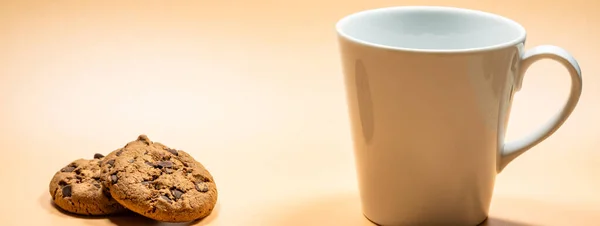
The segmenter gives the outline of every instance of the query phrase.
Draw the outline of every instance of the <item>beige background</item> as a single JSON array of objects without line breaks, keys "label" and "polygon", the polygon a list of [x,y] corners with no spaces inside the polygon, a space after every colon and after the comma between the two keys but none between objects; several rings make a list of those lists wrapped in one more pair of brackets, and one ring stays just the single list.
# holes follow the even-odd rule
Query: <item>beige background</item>
[{"label": "beige background", "polygon": [[[54,172],[75,158],[91,158],[95,152],[108,153],[144,132],[152,139],[191,153],[214,173],[220,192],[218,207],[211,216],[195,225],[371,225],[361,214],[357,191],[343,85],[333,24],[342,16],[363,9],[400,5],[446,5],[484,10],[510,17],[528,28],[528,48],[540,44],[556,44],[568,50],[578,59],[583,70],[584,90],[579,105],[571,117],[556,134],[509,165],[498,178],[488,225],[600,225],[600,199],[599,104],[600,66],[596,52],[600,47],[598,3],[590,0],[531,1],[517,0],[494,1],[468,0],[387,1],[329,0],[281,1],[252,0],[240,1],[0,1],[0,147],[2,152],[0,217],[2,225],[159,225],[138,216],[89,219],[64,215],[51,206],[47,186]],[[543,61],[532,67],[525,79],[523,90],[516,95],[508,137],[513,139],[526,134],[550,118],[566,98],[569,80],[565,70],[556,63]]]}]

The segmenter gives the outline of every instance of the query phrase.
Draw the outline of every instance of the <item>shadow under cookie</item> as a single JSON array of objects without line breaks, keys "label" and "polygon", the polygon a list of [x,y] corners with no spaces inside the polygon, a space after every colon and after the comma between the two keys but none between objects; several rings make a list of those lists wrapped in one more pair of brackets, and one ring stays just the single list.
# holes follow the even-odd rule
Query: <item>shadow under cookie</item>
[{"label": "shadow under cookie", "polygon": [[57,206],[52,200],[51,196],[45,191],[39,198],[39,205],[50,214],[66,218],[76,218],[84,220],[88,220],[91,222],[96,222],[92,225],[95,225],[101,221],[107,222],[100,225],[130,226],[200,226],[209,225],[218,216],[220,207],[219,203],[217,203],[211,214],[205,218],[190,222],[180,223],[173,223],[161,222],[150,219],[128,210],[117,214],[99,216],[79,215],[68,212]]},{"label": "shadow under cookie", "polygon": [[200,226],[209,225],[218,215],[220,207],[219,203],[217,203],[211,214],[204,218],[190,222],[177,223],[161,222],[150,219],[136,213],[130,211],[128,214],[124,214],[112,216],[107,217],[113,225],[118,226]]},{"label": "shadow under cookie", "polygon": [[54,203],[51,196],[46,192],[45,192],[40,196],[39,201],[39,203],[42,208],[51,214],[58,216],[71,217],[73,217],[85,219],[98,219],[107,218],[104,216],[96,216],[82,215],[71,213],[62,209]]}]

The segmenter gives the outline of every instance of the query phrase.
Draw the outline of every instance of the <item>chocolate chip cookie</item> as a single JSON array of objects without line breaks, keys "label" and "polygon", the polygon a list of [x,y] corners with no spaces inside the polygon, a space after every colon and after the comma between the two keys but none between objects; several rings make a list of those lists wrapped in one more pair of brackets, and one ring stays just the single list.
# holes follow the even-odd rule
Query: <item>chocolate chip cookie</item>
[{"label": "chocolate chip cookie", "polygon": [[103,157],[101,154],[96,154],[92,160],[80,159],[74,161],[63,168],[54,175],[49,185],[49,191],[54,203],[59,207],[68,212],[83,215],[106,215],[121,212],[126,209],[113,199],[110,194],[105,188],[102,182],[100,162]]},{"label": "chocolate chip cookie", "polygon": [[105,173],[105,183],[114,199],[127,208],[142,215],[155,220],[169,222],[187,222],[206,217],[212,212],[217,200],[217,188],[212,176],[206,168],[186,152],[170,148],[160,143],[150,141],[146,135],[140,135],[137,140],[130,142],[122,148],[114,151],[105,157],[102,164],[102,168]]}]

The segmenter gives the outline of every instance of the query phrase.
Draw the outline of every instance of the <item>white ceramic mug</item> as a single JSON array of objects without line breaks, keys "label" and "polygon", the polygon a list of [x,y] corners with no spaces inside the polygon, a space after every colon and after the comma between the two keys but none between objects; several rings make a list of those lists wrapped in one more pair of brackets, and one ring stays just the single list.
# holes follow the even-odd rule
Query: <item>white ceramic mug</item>
[{"label": "white ceramic mug", "polygon": [[[555,46],[539,46],[524,52],[526,31],[520,24],[501,16],[474,10],[446,7],[411,6],[376,9],[359,12],[342,18],[336,25],[346,86],[358,179],[363,212],[368,219],[380,225],[477,225],[487,218],[496,175],[513,159],[549,136],[561,126],[575,108],[582,90],[582,81],[580,69],[575,59],[563,49]],[[571,80],[570,96],[561,111],[546,124],[521,140],[505,143],[504,137],[513,94],[520,89],[524,74],[529,65],[541,59],[552,59],[567,67]]]}]

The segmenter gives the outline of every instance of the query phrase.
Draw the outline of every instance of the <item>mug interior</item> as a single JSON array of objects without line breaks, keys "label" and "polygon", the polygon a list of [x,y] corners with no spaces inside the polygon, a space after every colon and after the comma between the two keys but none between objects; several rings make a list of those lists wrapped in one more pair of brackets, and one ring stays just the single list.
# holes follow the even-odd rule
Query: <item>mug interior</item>
[{"label": "mug interior", "polygon": [[449,52],[478,50],[494,48],[499,48],[516,44],[525,40],[526,33],[524,28],[516,22],[507,18],[493,14],[474,10],[448,7],[418,6],[410,6],[406,7],[394,7],[368,10],[349,15],[341,19],[336,26],[338,34],[345,38],[362,44],[392,49]]}]

